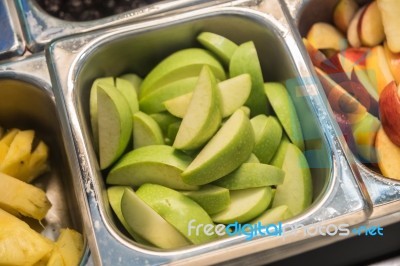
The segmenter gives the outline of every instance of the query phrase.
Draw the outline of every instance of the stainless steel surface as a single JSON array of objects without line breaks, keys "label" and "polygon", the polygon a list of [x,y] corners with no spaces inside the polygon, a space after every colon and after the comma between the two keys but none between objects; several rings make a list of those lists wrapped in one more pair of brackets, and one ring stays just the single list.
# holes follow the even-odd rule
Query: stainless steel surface
[{"label": "stainless steel surface", "polygon": [[[370,169],[361,163],[357,161],[358,168],[368,192],[374,206],[371,218],[383,216],[400,211],[400,181],[384,177],[380,174]],[[286,0],[287,5],[293,17],[295,25],[299,30],[301,36],[305,36],[312,24],[318,21],[332,22],[332,13],[337,0],[320,1],[316,0],[302,0],[298,1],[290,0]],[[307,53],[304,49],[301,41],[298,41],[308,62],[309,69],[313,69],[312,65],[308,59]],[[361,5],[370,1],[361,0],[357,2]],[[396,223],[396,220],[391,221]]]},{"label": "stainless steel surface", "polygon": [[91,222],[89,218],[86,200],[82,192],[79,166],[73,148],[73,143],[69,141],[62,128],[62,123],[57,110],[51,86],[45,58],[42,54],[13,62],[5,62],[0,65],[0,125],[7,128],[16,127],[24,129],[34,129],[40,138],[44,140],[49,147],[51,171],[34,181],[35,185],[44,189],[52,205],[41,225],[35,221],[29,224],[39,232],[53,240],[57,238],[61,228],[73,228],[84,234],[85,246],[85,251],[82,257],[82,265],[88,260],[89,252],[88,243],[91,236]]},{"label": "stainless steel surface", "polygon": [[15,0],[16,6],[18,11],[27,44],[27,48],[33,52],[37,52],[43,50],[45,45],[57,38],[73,34],[92,31],[98,29],[138,20],[142,18],[189,6],[207,2],[203,0],[177,0],[163,1],[116,15],[92,21],[78,22],[71,22],[62,20],[54,17],[45,12],[34,0]]},{"label": "stainless steel surface", "polygon": [[22,34],[19,23],[14,6],[10,1],[2,0],[0,2],[0,26],[1,30],[0,45],[0,60],[22,55],[25,50],[25,43],[23,39]]},{"label": "stainless steel surface", "polygon": [[[264,263],[274,261],[337,240],[337,237],[315,238],[307,238],[297,229],[285,238],[267,237],[246,241],[244,237],[234,237],[199,246],[192,246],[178,250],[168,251],[149,248],[135,243],[118,228],[107,201],[106,188],[92,147],[88,109],[89,91],[94,78],[111,75],[116,76],[128,72],[133,72],[143,76],[162,58],[174,51],[188,47],[196,46],[195,37],[200,31],[212,31],[223,35],[239,43],[253,39],[258,50],[266,81],[284,81],[290,92],[301,120],[307,148],[306,155],[312,170],[314,185],[314,203],[305,213],[289,220],[284,224],[325,225],[332,223],[344,223],[355,225],[365,222],[371,213],[371,203],[351,157],[347,160],[346,153],[338,136],[338,132],[319,93],[320,89],[304,61],[302,51],[298,47],[292,31],[289,25],[290,21],[282,9],[281,2],[277,0],[259,1],[236,1],[202,8],[117,28],[102,30],[59,40],[52,43],[47,51],[50,73],[57,101],[64,104],[63,115],[71,130],[83,175],[84,189],[88,200],[95,233],[97,247],[104,265],[135,265],[168,263],[185,264],[189,263],[208,264],[222,262],[243,256],[258,253],[258,259]],[[310,77],[302,79],[298,77]]]}]

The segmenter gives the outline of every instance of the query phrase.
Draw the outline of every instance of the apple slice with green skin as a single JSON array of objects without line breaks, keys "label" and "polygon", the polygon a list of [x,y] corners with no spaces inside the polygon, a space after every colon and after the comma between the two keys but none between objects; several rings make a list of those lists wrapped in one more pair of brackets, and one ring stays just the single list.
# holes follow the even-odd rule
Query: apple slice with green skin
[{"label": "apple slice with green skin", "polygon": [[287,205],[281,205],[270,209],[268,209],[263,213],[250,222],[248,223],[252,224],[256,224],[260,222],[262,226],[266,226],[270,224],[275,224],[283,221],[289,219],[292,215]]},{"label": "apple slice with green skin", "polygon": [[152,117],[145,113],[138,111],[133,116],[133,144],[135,149],[145,146],[154,145],[159,145],[164,144],[164,140],[162,132],[158,124]]},{"label": "apple slice with green skin", "polygon": [[166,187],[154,184],[144,184],[137,190],[136,194],[140,198],[154,210],[169,223],[174,226],[177,230],[194,244],[202,244],[218,238],[218,237],[213,231],[212,234],[206,234],[203,229],[196,232],[193,232],[188,228],[191,220],[195,220],[196,224],[211,225],[214,223],[213,222],[205,210],[197,203],[188,197],[177,191]]},{"label": "apple slice with green skin", "polygon": [[293,143],[303,151],[304,149],[304,141],[301,127],[300,123],[295,107],[291,98],[284,85],[280,83],[269,82],[265,83],[265,87],[264,89],[273,109],[277,116],[284,130],[291,141]]},{"label": "apple slice with green skin", "polygon": [[106,169],[122,155],[130,140],[132,135],[132,115],[130,107],[124,97],[115,87],[105,83],[98,83],[97,90],[98,112],[99,151],[100,165],[100,169]]},{"label": "apple slice with green skin", "polygon": [[238,109],[223,125],[212,138],[203,148],[182,174],[182,177],[185,183],[195,185],[201,185],[209,183],[222,177],[233,171],[235,169],[248,159],[253,150],[255,139],[253,130],[249,119],[241,109]]},{"label": "apple slice with green skin", "polygon": [[181,123],[181,121],[177,122],[175,122],[169,125],[167,135],[168,142],[172,145],[174,143],[175,139],[180,127]]},{"label": "apple slice with green skin", "polygon": [[310,171],[307,160],[301,150],[296,146],[290,143],[287,147],[285,157],[283,162],[282,169],[285,173],[285,176],[283,184],[277,186],[272,206],[275,207],[281,205],[287,205],[290,211],[294,216],[300,213],[310,205],[312,200],[312,180]]},{"label": "apple slice with green skin", "polygon": [[140,87],[142,82],[142,78],[137,75],[138,74],[131,73],[127,73],[122,75],[118,77],[125,80],[126,80],[130,82],[134,88],[137,96],[140,95]]},{"label": "apple slice with green skin", "polygon": [[167,112],[159,112],[161,113],[150,114],[150,115],[157,123],[165,136],[166,136],[168,132],[168,128],[170,124],[181,121],[182,120],[174,116]]},{"label": "apple slice with green skin", "polygon": [[95,151],[98,151],[99,144],[98,127],[98,114],[97,93],[97,87],[99,83],[103,83],[103,82],[113,86],[115,85],[114,78],[112,77],[105,77],[103,78],[99,78],[94,81],[91,88],[90,93],[90,114],[91,126],[93,137],[93,144]]},{"label": "apple slice with green skin", "polygon": [[185,78],[198,76],[204,65],[208,66],[218,80],[225,80],[226,75],[222,65],[209,51],[198,48],[186,48],[188,49],[183,49],[172,54],[163,60],[156,66],[152,70],[144,79],[139,90],[141,91],[140,98],[141,99],[153,92],[162,86],[174,81]]},{"label": "apple slice with green skin", "polygon": [[263,90],[264,86],[264,80],[262,71],[260,63],[256,49],[254,43],[250,41],[240,45],[235,51],[231,58],[229,69],[230,77],[235,77],[242,74],[247,73],[251,76],[251,84],[252,86],[250,94],[245,104],[245,105],[249,107],[251,111],[251,117],[260,114],[265,114],[269,112],[270,108],[269,104]]},{"label": "apple slice with green skin", "polygon": [[400,180],[400,163],[399,165],[400,157],[400,147],[396,145],[390,140],[383,127],[381,127],[378,132],[376,138],[376,142],[375,142],[379,168],[384,176],[395,179]]},{"label": "apple slice with green skin", "polygon": [[162,248],[169,249],[177,248],[190,245],[192,243],[172,225],[161,216],[150,206],[144,201],[131,189],[125,189],[120,202],[122,215],[130,228],[138,235],[155,246]]},{"label": "apple slice with green skin", "polygon": [[184,183],[181,177],[181,174],[191,162],[192,158],[184,153],[169,146],[165,145],[153,145],[151,146],[146,146],[129,152],[122,157],[111,170],[107,177],[106,184],[123,185],[128,185],[137,187],[145,183],[154,183],[164,185],[172,188],[184,190],[195,190],[199,187]]},{"label": "apple slice with green skin", "polygon": [[246,163],[260,163],[260,162],[256,155],[252,153],[249,157],[245,162]]},{"label": "apple slice with green skin", "polygon": [[220,108],[220,97],[215,78],[210,70],[207,66],[204,66],[200,73],[199,77],[193,92],[193,95],[190,101],[187,112],[184,116],[176,136],[173,147],[184,150],[194,150],[204,145],[215,133],[218,129],[222,119]]},{"label": "apple slice with green skin", "polygon": [[250,119],[255,135],[255,146],[253,152],[261,162],[266,164],[269,163],[276,151],[281,141],[282,135],[282,129],[281,125],[277,119],[272,116],[268,117],[265,115],[259,115]]},{"label": "apple slice with green skin", "polygon": [[228,189],[217,186],[207,184],[196,191],[181,191],[181,193],[190,198],[199,204],[207,213],[211,215],[222,211],[227,208],[230,203],[230,194]]},{"label": "apple slice with green skin", "polygon": [[289,143],[291,143],[286,134],[283,134],[282,137],[281,141],[273,157],[270,162],[270,164],[279,168],[281,168],[282,167],[286,152],[287,148]]},{"label": "apple slice with green skin", "polygon": [[192,92],[197,82],[198,77],[188,77],[190,78],[181,79],[167,84],[161,87],[140,100],[139,105],[140,103],[140,108],[143,112],[150,113],[154,113],[161,112],[166,110],[164,103],[166,101],[188,93]]},{"label": "apple slice with green skin", "polygon": [[358,3],[354,0],[340,0],[336,5],[334,9],[333,16],[333,20],[336,27],[344,33],[346,33],[351,21],[351,20],[354,16],[359,8]]},{"label": "apple slice with green skin", "polygon": [[226,188],[230,190],[236,190],[259,187],[271,186],[275,185],[279,185],[283,183],[285,172],[279,168],[271,165],[259,163],[244,163],[234,171],[223,177],[213,182],[215,185]]},{"label": "apple slice with green skin", "polygon": [[169,113],[178,118],[182,118],[185,116],[193,94],[192,93],[188,93],[183,95],[182,95],[166,101],[163,103],[165,108]]},{"label": "apple slice with green skin", "polygon": [[132,188],[128,186],[112,186],[108,188],[107,189],[107,193],[109,202],[112,209],[121,223],[130,235],[139,243],[146,245],[153,245],[139,235],[133,230],[131,228],[126,221],[122,213],[121,204],[122,197],[124,193],[125,189],[133,190],[132,189]]},{"label": "apple slice with green skin", "polygon": [[352,129],[355,142],[356,146],[357,153],[365,160],[370,163],[376,163],[375,140],[376,135],[381,125],[379,119],[367,112],[367,115],[361,120],[355,124],[352,125]]},{"label": "apple slice with green skin", "polygon": [[115,85],[116,87],[121,93],[125,98],[128,103],[131,110],[132,115],[133,114],[139,111],[139,105],[137,97],[137,93],[133,85],[128,81],[124,79],[119,78],[115,78]]},{"label": "apple slice with green skin", "polygon": [[211,216],[212,220],[216,223],[220,223],[227,224],[238,222],[239,223],[243,223],[253,219],[265,211],[269,204],[272,198],[272,193],[270,187],[260,187],[258,188],[253,188],[231,191],[230,192],[231,203],[226,209],[218,213]]},{"label": "apple slice with green skin", "polygon": [[233,54],[238,47],[239,46],[229,39],[217,34],[210,32],[202,32],[197,36],[197,40],[206,48],[217,55],[222,61],[223,62],[225,66],[229,66],[230,60]]},{"label": "apple slice with green skin", "polygon": [[389,83],[383,91],[380,98],[379,102],[380,108],[380,116],[383,127],[387,135],[394,144],[400,147],[400,87],[394,82]]}]

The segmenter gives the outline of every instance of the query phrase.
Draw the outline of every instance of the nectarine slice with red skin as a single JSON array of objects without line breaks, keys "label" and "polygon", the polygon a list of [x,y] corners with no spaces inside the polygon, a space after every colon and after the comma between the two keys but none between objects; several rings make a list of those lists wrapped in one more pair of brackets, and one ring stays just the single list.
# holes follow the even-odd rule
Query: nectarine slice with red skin
[{"label": "nectarine slice with red skin", "polygon": [[395,179],[400,180],[400,147],[391,142],[385,131],[382,126],[378,132],[376,138],[375,143],[378,165],[383,175],[387,177]]},{"label": "nectarine slice with red skin", "polygon": [[394,144],[400,147],[400,86],[399,88],[393,80],[392,82],[388,84],[382,92],[380,96],[379,104],[380,110],[380,115],[382,126],[385,131],[387,135]]}]

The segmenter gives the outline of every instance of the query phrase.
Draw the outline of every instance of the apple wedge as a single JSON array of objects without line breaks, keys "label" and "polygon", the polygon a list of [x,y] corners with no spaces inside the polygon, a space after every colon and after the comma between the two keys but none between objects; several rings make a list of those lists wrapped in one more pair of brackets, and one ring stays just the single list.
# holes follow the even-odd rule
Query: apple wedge
[{"label": "apple wedge", "polygon": [[210,32],[202,32],[197,36],[197,40],[206,48],[217,55],[217,57],[221,59],[225,66],[229,66],[230,60],[233,54],[238,47],[239,46],[232,41],[220,35]]},{"label": "apple wedge", "polygon": [[139,105],[138,100],[137,93],[134,86],[133,87],[132,83],[124,79],[119,78],[115,78],[115,86],[121,93],[125,98],[131,110],[131,113],[134,114],[139,111]]},{"label": "apple wedge", "polygon": [[255,139],[253,130],[249,119],[241,109],[238,109],[223,125],[212,138],[203,148],[182,174],[182,178],[185,183],[193,185],[201,185],[209,183],[218,179],[230,173],[248,159],[254,147]]},{"label": "apple wedge", "polygon": [[226,188],[230,190],[236,190],[259,187],[271,186],[278,185],[282,184],[284,179],[285,173],[279,168],[271,165],[259,163],[244,163],[234,171],[223,177],[213,182],[215,185]]},{"label": "apple wedge", "polygon": [[140,91],[140,100],[144,97],[155,91],[162,86],[174,81],[185,78],[198,76],[204,65],[208,66],[218,80],[224,80],[226,77],[224,69],[221,64],[209,51],[198,48],[186,48],[178,51],[170,55],[153,68],[150,73],[146,76],[141,84]]},{"label": "apple wedge", "polygon": [[366,8],[366,6],[364,6],[360,8],[353,17],[349,25],[347,32],[347,38],[349,43],[351,47],[357,48],[361,47],[361,40],[359,35],[358,26],[362,15]]},{"label": "apple wedge", "polygon": [[379,102],[380,112],[380,116],[382,124],[383,130],[384,128],[386,134],[392,142],[396,145],[400,147],[400,87],[396,85],[394,81],[389,83],[386,87],[381,94]]},{"label": "apple wedge", "polygon": [[216,223],[228,224],[235,223],[244,223],[256,217],[266,210],[272,198],[272,192],[270,187],[260,187],[258,188],[253,188],[231,191],[230,190],[230,195],[231,201],[228,207],[224,210],[211,216],[212,220]]},{"label": "apple wedge", "polygon": [[378,46],[373,47],[367,56],[366,62],[367,72],[370,79],[372,83],[377,89],[379,96],[383,90],[390,82],[394,80],[394,78],[390,70],[388,62],[386,58],[384,50],[382,46],[378,44]]},{"label": "apple wedge", "polygon": [[323,22],[318,22],[313,24],[307,34],[307,39],[314,48],[321,49],[332,49],[336,51],[340,51],[346,49],[348,46],[347,41],[343,34],[340,31],[330,24]]},{"label": "apple wedge", "polygon": [[135,149],[145,146],[152,145],[160,145],[164,144],[164,140],[162,132],[158,124],[152,117],[145,113],[138,111],[133,116],[133,144]]},{"label": "apple wedge", "polygon": [[220,107],[220,97],[215,78],[207,66],[205,66],[201,71],[193,92],[193,95],[190,101],[187,111],[184,116],[174,141],[173,146],[175,148],[183,150],[194,150],[204,145],[215,133],[219,128],[222,118]]},{"label": "apple wedge", "polygon": [[291,98],[287,90],[283,84],[279,83],[272,82],[264,83],[264,90],[272,107],[278,118],[284,130],[288,136],[291,141],[302,150],[304,150],[304,141],[301,127],[300,123],[295,107]]},{"label": "apple wedge", "polygon": [[131,73],[127,73],[122,75],[118,77],[120,78],[129,81],[135,89],[137,96],[140,95],[140,86],[142,82],[142,78],[137,75],[138,74]]},{"label": "apple wedge", "polygon": [[355,15],[359,8],[358,3],[354,0],[339,0],[334,9],[333,16],[333,21],[336,27],[344,33],[346,33],[352,19]]},{"label": "apple wedge", "polygon": [[382,22],[381,14],[377,5],[377,1],[373,1],[367,5],[367,6],[363,11],[357,26],[358,33],[361,41],[361,45],[369,47],[373,47],[381,43],[385,39],[385,34]]},{"label": "apple wedge", "polygon": [[150,114],[150,115],[157,123],[162,131],[165,137],[166,134],[167,135],[169,125],[173,123],[181,121],[182,120],[174,116],[167,112],[162,112],[158,113]]},{"label": "apple wedge", "polygon": [[376,138],[376,151],[377,155],[378,165],[383,175],[395,179],[400,180],[400,147],[396,145],[390,140],[382,126],[378,132]]},{"label": "apple wedge", "polygon": [[167,134],[166,143],[170,143],[171,146],[173,144],[175,140],[181,124],[181,121],[178,122],[175,122],[169,125],[168,128]]},{"label": "apple wedge", "polygon": [[389,48],[387,42],[385,42],[383,46],[387,61],[388,61],[389,67],[394,78],[397,84],[400,84],[400,52],[396,53],[393,53]]},{"label": "apple wedge", "polygon": [[393,53],[400,53],[400,30],[398,26],[399,25],[400,3],[396,0],[376,0],[377,4],[381,14],[383,26],[386,37],[388,44],[388,46]]},{"label": "apple wedge", "polygon": [[289,143],[291,143],[285,133],[284,135],[283,133],[282,138],[277,150],[274,155],[270,162],[270,164],[279,168],[281,168],[282,167],[286,152]]},{"label": "apple wedge", "polygon": [[150,243],[157,247],[168,249],[178,248],[192,244],[173,226],[162,217],[151,207],[145,202],[130,188],[125,188],[120,202],[120,206],[123,217],[129,227],[137,235],[138,235]]},{"label": "apple wedge", "polygon": [[114,87],[106,83],[98,83],[97,89],[98,115],[99,152],[100,168],[105,169],[117,160],[122,154],[130,141],[132,133],[132,115],[131,110],[124,96]]},{"label": "apple wedge", "polygon": [[[193,232],[189,229],[190,221],[195,220],[196,224],[202,224],[204,225],[213,224],[213,222],[205,210],[193,200],[179,192],[166,187],[154,184],[144,184],[136,191],[136,195],[146,203],[170,224],[176,228],[177,230],[194,244],[202,244],[218,238],[218,235],[214,234],[206,234],[203,229]],[[164,238],[163,233],[157,234]]]},{"label": "apple wedge", "polygon": [[251,78],[251,91],[245,105],[249,107],[251,112],[251,117],[260,114],[265,114],[269,112],[270,107],[266,97],[263,90],[264,79],[260,63],[255,45],[251,40],[242,44],[237,48],[231,58],[229,69],[230,77],[235,77],[239,75],[248,73]]},{"label": "apple wedge", "polygon": [[256,224],[260,222],[262,226],[267,226],[270,224],[276,224],[285,220],[289,219],[292,215],[287,205],[282,205],[269,209],[268,209],[263,213],[259,216],[257,217],[253,220],[248,223],[252,224]]},{"label": "apple wedge", "polygon": [[283,184],[277,186],[273,202],[272,207],[276,207],[280,205],[287,205],[291,213],[295,216],[303,211],[311,204],[312,198],[312,182],[310,170],[306,158],[300,149],[296,146],[292,144],[287,145],[285,157],[283,162],[282,169],[285,173]]},{"label": "apple wedge", "polygon": [[116,164],[109,173],[106,180],[107,184],[122,185],[128,185],[137,187],[145,183],[153,183],[167,186],[171,188],[186,190],[191,190],[198,189],[198,187],[184,183],[181,177],[181,173],[185,170],[192,160],[191,157],[180,151],[166,145],[151,145],[136,149],[125,154]]},{"label": "apple wedge", "polygon": [[209,184],[202,187],[196,191],[181,191],[181,193],[190,198],[199,204],[207,213],[211,215],[222,211],[228,207],[230,203],[230,194],[228,189],[221,187]]}]

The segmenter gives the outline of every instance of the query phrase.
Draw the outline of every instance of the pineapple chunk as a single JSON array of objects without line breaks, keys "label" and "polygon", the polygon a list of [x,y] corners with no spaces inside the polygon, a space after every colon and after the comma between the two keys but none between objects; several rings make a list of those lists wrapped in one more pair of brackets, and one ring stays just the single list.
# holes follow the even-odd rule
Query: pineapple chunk
[{"label": "pineapple chunk", "polygon": [[16,177],[19,179],[28,183],[32,182],[35,178],[48,171],[50,168],[47,161],[48,161],[48,146],[42,141],[40,141],[38,145],[32,153],[27,163],[22,166],[19,173]]},{"label": "pineapple chunk", "polygon": [[44,191],[32,185],[26,183],[8,175],[0,173],[0,187],[5,188],[0,195],[0,208],[1,208],[13,214],[18,216],[20,214],[40,220],[44,218],[51,206],[51,204],[48,199]]},{"label": "pineapple chunk", "polygon": [[74,266],[79,265],[81,258],[83,250],[83,239],[82,235],[78,232],[74,230],[66,228],[68,229],[61,229],[61,233],[55,244],[55,248],[54,248],[49,260],[46,266]]},{"label": "pineapple chunk", "polygon": [[4,159],[0,165],[0,171],[11,176],[18,177],[20,170],[28,161],[31,153],[32,145],[35,133],[33,130],[26,130],[22,131],[19,131],[14,138]]},{"label": "pineapple chunk", "polygon": [[17,266],[25,266],[32,265],[39,261],[43,257],[53,250],[54,243],[33,230],[24,222],[1,209],[0,210],[0,265]]},{"label": "pineapple chunk", "polygon": [[1,139],[0,142],[4,143],[5,144],[8,146],[10,146],[13,140],[19,131],[20,130],[15,128],[13,129],[12,129],[8,131],[5,134]]}]

